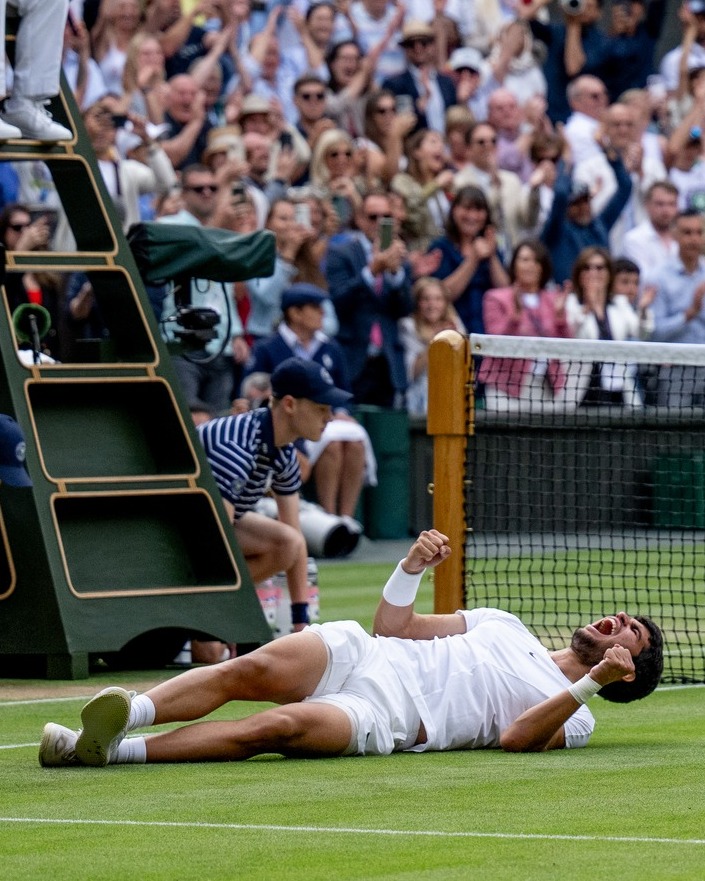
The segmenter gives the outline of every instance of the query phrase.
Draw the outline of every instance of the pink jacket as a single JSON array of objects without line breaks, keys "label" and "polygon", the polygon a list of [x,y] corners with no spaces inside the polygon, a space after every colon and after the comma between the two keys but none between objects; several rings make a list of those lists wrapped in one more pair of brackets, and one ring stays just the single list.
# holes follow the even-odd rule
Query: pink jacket
[{"label": "pink jacket", "polygon": [[[556,316],[555,305],[556,293],[551,291],[540,291],[538,308],[534,310],[523,308],[518,319],[515,310],[514,288],[510,287],[486,291],[483,301],[483,318],[486,333],[496,335],[570,338],[572,335],[564,312],[560,318]],[[484,357],[481,364],[478,379],[482,383],[493,386],[511,396],[519,397],[526,377],[532,373],[534,365],[532,360],[509,359]],[[546,377],[554,392],[560,391],[565,384],[565,374],[559,361],[549,361]]]}]

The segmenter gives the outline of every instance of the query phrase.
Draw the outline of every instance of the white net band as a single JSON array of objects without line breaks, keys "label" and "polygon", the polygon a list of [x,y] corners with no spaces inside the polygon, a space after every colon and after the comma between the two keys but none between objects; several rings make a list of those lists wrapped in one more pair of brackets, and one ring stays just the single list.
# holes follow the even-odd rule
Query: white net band
[{"label": "white net band", "polygon": [[695,345],[647,342],[619,342],[611,341],[507,336],[472,334],[470,340],[472,354],[478,356],[524,359],[542,359],[584,363],[595,362],[607,362],[623,364],[671,365],[686,366],[705,366],[705,345]]}]

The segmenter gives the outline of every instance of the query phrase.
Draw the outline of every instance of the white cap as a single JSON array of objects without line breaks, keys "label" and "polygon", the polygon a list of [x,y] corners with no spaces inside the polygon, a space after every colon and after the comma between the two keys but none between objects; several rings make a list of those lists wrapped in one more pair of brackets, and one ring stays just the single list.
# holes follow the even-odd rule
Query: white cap
[{"label": "white cap", "polygon": [[449,60],[449,65],[452,70],[457,70],[465,68],[471,69],[480,72],[482,69],[483,57],[479,50],[472,47],[463,47],[453,51]]}]

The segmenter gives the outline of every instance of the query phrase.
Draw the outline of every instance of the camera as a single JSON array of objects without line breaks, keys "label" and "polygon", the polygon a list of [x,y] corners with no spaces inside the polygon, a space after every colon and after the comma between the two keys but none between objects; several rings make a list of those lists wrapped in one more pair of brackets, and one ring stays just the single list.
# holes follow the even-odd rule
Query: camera
[{"label": "camera", "polygon": [[185,347],[193,349],[203,349],[206,344],[217,336],[214,329],[219,322],[220,316],[215,310],[204,307],[185,306],[178,309],[173,318],[178,326],[174,331],[174,335],[180,340]]},{"label": "camera", "polygon": [[566,14],[576,16],[581,14],[584,10],[585,3],[584,0],[560,0],[561,7]]}]

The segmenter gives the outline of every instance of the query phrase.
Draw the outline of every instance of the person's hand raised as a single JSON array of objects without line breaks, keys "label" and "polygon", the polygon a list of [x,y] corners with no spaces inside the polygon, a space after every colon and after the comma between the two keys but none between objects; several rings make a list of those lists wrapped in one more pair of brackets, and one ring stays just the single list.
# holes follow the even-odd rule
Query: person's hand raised
[{"label": "person's hand raised", "polygon": [[449,538],[435,529],[423,531],[411,547],[407,555],[401,564],[403,570],[408,574],[417,574],[430,567],[435,567],[446,559],[450,554]]}]

